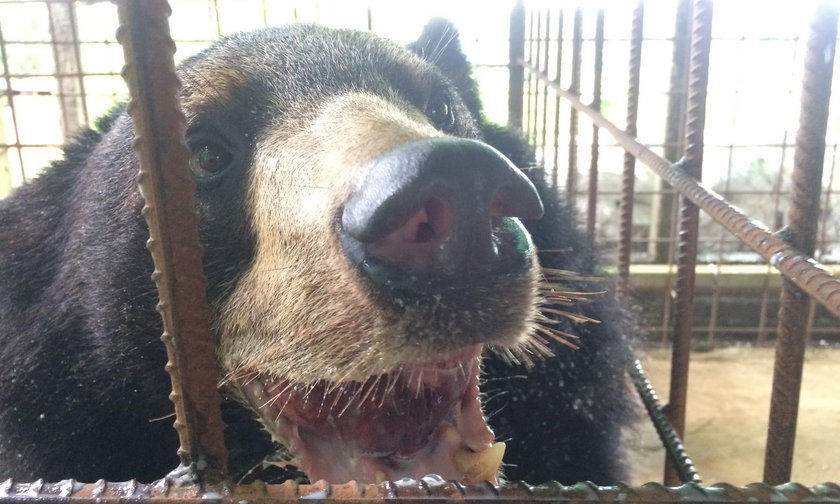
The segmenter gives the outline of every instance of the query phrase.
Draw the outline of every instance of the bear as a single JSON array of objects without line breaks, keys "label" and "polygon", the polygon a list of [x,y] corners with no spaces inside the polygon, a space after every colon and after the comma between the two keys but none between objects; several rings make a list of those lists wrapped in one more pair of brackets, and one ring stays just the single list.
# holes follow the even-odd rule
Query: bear
[{"label": "bear", "polygon": [[[232,480],[382,481],[433,474],[465,482],[510,480],[615,483],[627,477],[620,437],[634,417],[625,371],[630,361],[631,318],[606,290],[594,243],[577,225],[575,211],[544,181],[531,149],[518,131],[492,124],[483,116],[476,83],[453,24],[437,18],[428,24],[418,40],[405,48],[369,33],[296,23],[226,37],[179,65],[184,110],[214,335],[224,376],[219,378]],[[0,329],[3,364],[0,377],[0,476],[25,480],[159,480],[178,465],[161,324],[136,176],[132,123],[123,107],[119,107],[65,147],[64,157],[0,202]]]}]

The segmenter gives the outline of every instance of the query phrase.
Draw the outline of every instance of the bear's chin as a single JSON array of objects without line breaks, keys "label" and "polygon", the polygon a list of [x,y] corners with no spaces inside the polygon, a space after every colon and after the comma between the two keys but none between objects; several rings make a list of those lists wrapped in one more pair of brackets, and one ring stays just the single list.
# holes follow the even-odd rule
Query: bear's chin
[{"label": "bear's chin", "polygon": [[324,480],[336,483],[352,481],[366,483],[405,478],[420,478],[432,474],[466,483],[488,480],[495,483],[504,452],[504,443],[494,443],[494,434],[485,421],[479,398],[480,363],[483,344],[466,346],[434,362],[403,364],[390,373],[370,377],[362,382],[321,382],[301,384],[253,371],[239,381],[238,386],[246,400],[275,440],[283,445],[288,455],[278,464],[294,466],[305,472],[310,481]]}]

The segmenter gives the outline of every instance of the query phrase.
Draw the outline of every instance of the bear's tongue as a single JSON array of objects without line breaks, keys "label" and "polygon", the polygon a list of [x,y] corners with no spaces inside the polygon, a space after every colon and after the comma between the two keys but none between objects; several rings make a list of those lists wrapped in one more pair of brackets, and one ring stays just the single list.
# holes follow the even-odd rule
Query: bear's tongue
[{"label": "bear's tongue", "polygon": [[311,481],[322,480],[339,483],[355,480],[361,482],[379,482],[407,477],[420,478],[430,473],[467,483],[485,480],[495,482],[504,451],[504,443],[493,443],[494,435],[486,423],[478,399],[479,364],[481,347],[477,345],[453,358],[429,365],[402,368],[394,373],[373,377],[362,383],[331,384],[321,383],[304,387],[296,387],[286,380],[274,380],[261,375],[243,385],[245,394],[279,441],[287,447],[293,458],[290,462],[305,472]]}]

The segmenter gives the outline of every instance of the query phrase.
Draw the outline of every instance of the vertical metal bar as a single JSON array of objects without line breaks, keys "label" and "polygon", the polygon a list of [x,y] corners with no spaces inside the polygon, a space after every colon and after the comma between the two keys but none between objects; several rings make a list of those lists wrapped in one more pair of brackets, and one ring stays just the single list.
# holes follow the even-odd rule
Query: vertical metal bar
[{"label": "vertical metal bar", "polygon": [[[835,2],[824,0],[818,4],[811,24],[805,59],[805,69],[802,86],[799,128],[797,133],[791,201],[788,216],[788,225],[783,234],[792,245],[808,255],[813,255],[815,248],[828,116],[837,33],[838,9]],[[780,299],[779,325],[765,458],[764,481],[774,485],[790,480],[806,337],[807,316],[810,298],[790,281],[785,278]]]},{"label": "vertical metal bar", "polygon": [[[525,102],[525,121],[523,125],[523,132],[530,144],[531,118],[532,114],[531,99],[533,95],[532,89],[532,85],[534,82],[534,77],[530,71],[527,76],[526,89],[527,87],[527,94]],[[534,51],[533,47],[534,15],[533,9],[529,14],[529,19],[527,35],[527,43],[528,47],[527,58],[526,60],[528,64],[532,64]]]},{"label": "vertical metal bar", "polygon": [[[58,92],[58,98],[61,114],[63,139],[69,139],[86,121],[82,121],[82,112],[85,108],[79,99],[82,94],[78,86],[78,76],[82,74],[80,61],[74,48],[78,48],[77,38],[72,31],[74,25],[71,21],[74,4],[71,0],[47,2],[49,25],[49,30],[52,41],[53,54]],[[74,75],[69,77],[63,75]]]},{"label": "vertical metal bar", "polygon": [[206,297],[206,282],[201,265],[202,251],[198,235],[198,219],[195,212],[194,185],[188,171],[190,153],[185,144],[185,119],[178,101],[179,82],[176,76],[173,57],[175,45],[170,36],[167,18],[172,13],[166,0],[148,0],[141,2],[124,0],[118,3],[120,26],[116,36],[123,46],[126,62],[123,72],[131,97],[128,107],[135,127],[135,148],[140,164],[140,189],[145,201],[143,212],[151,231],[148,246],[154,259],[155,271],[152,276],[158,288],[160,299],[158,309],[163,319],[164,331],[162,339],[166,345],[169,361],[166,366],[174,388],[170,395],[176,410],[175,426],[181,443],[178,453],[182,463],[180,470],[189,478],[209,483],[221,482],[227,474],[227,451],[224,445],[223,428],[217,384],[221,374],[216,360],[214,339],[210,330],[210,312]]},{"label": "vertical metal bar", "polygon": [[[834,182],[838,157],[838,146],[836,143],[831,150],[832,151],[831,160],[832,158],[831,166],[825,188],[823,208],[827,209],[831,208],[831,203],[832,189]],[[822,220],[821,227],[820,238],[818,242],[818,254],[817,258],[822,261],[824,258],[828,241],[827,233],[828,225],[828,212],[821,212],[821,219]],[[839,237],[834,237],[835,240]]]},{"label": "vertical metal bar", "polygon": [[[674,32],[672,59],[667,110],[663,157],[671,162],[675,162],[684,151],[684,128],[687,85],[691,38],[691,0],[678,0]],[[674,221],[672,217],[675,204],[673,192],[666,182],[660,180],[658,198],[654,198],[652,216],[650,234],[651,241],[649,249],[654,263],[668,263],[671,256],[670,247],[673,240]],[[666,313],[666,321],[670,314]]]},{"label": "vertical metal bar", "polygon": [[[578,171],[577,164],[577,155],[578,111],[574,108],[570,110],[569,143],[569,160],[566,185],[567,197],[570,204],[574,205],[576,201]],[[571,83],[569,91],[575,95],[580,95],[580,89],[581,57],[582,47],[582,9],[576,6],[574,15],[573,34],[572,67]]]},{"label": "vertical metal bar", "polygon": [[[529,124],[529,131],[528,136],[532,143],[535,153],[539,151],[543,146],[538,144],[539,105],[540,95],[540,80],[535,78],[533,81],[533,92],[529,101],[529,109],[532,110],[532,120]],[[539,66],[541,59],[542,44],[540,39],[541,35],[542,21],[542,11],[538,9],[536,17],[536,32],[532,30],[531,37],[532,50],[529,56],[529,61],[532,65]]]},{"label": "vertical metal bar", "polygon": [[517,131],[523,131],[523,105],[525,78],[524,68],[521,62],[525,55],[525,10],[523,0],[518,0],[510,14],[509,41],[509,60],[508,64],[509,76],[508,117],[508,126]]},{"label": "vertical metal bar", "polygon": [[[590,164],[589,171],[586,227],[589,234],[594,236],[597,216],[598,178],[599,148],[599,126],[592,124],[592,141],[590,155]],[[597,12],[596,22],[593,100],[591,107],[599,113],[601,109],[601,96],[603,61],[604,33],[604,10],[602,6]]]},{"label": "vertical metal bar", "polygon": [[[689,361],[693,321],[693,301],[699,220],[699,208],[687,198],[680,196],[680,221],[679,242],[675,291],[675,313],[672,342],[673,346],[669,403],[669,416],[679,436],[684,437]],[[685,173],[699,180],[702,172],[704,124],[707,89],[712,16],[712,0],[694,0],[692,16],[692,34],[685,130],[685,153],[680,163]],[[672,463],[666,461],[665,484],[674,485],[681,481]]]},{"label": "vertical metal bar", "polygon": [[[546,82],[543,86],[543,97],[542,118],[540,134],[540,143],[542,150],[541,168],[545,176],[546,153],[547,145],[546,145],[548,110],[549,89]],[[543,72],[548,75],[549,69],[549,54],[551,18],[551,14],[550,10],[546,10],[545,33],[545,38],[543,39],[544,51]]]},{"label": "vertical metal bar", "polygon": [[75,59],[78,63],[78,86],[80,97],[84,123],[86,125],[90,124],[90,120],[87,101],[87,95],[82,64],[81,49],[81,42],[79,38],[79,32],[76,11],[75,0],[70,0],[70,18],[72,39],[72,43],[75,54]]},{"label": "vertical metal bar", "polygon": [[[560,145],[559,141],[560,133],[560,116],[561,109],[560,105],[561,97],[555,93],[554,123],[553,134],[553,147],[554,149],[552,178],[551,183],[556,195],[558,193],[559,155],[559,151]],[[556,73],[554,82],[560,86],[562,75],[563,38],[564,34],[564,10],[560,9],[558,19],[557,54]]]},{"label": "vertical metal bar", "polygon": [[21,180],[26,181],[26,176],[25,169],[21,146],[20,134],[16,109],[13,96],[13,90],[6,47],[5,39],[3,35],[2,26],[0,26],[0,58],[2,58],[4,73],[4,79],[6,86],[6,95],[11,113],[14,133],[15,137],[15,146],[17,151],[20,167]]},{"label": "vertical metal bar", "polygon": [[[617,265],[618,269],[617,293],[622,298],[626,298],[629,294],[629,275],[632,247],[632,231],[635,173],[635,157],[625,150],[622,177],[621,195],[619,207],[619,241]],[[639,102],[642,49],[644,30],[644,0],[638,0],[633,12],[631,33],[629,63],[629,78],[627,100],[626,132],[633,137],[637,137],[637,125]]]},{"label": "vertical metal bar", "polygon": [[[770,330],[767,323],[771,293],[770,284],[772,266],[768,265],[767,273],[763,282],[759,325],[757,337],[757,344],[762,345],[766,343],[767,335]],[[789,134],[787,128],[783,134],[782,145],[782,152],[773,189],[774,207],[774,216],[780,215],[782,188],[785,171],[785,162],[788,150],[788,140]],[[774,223],[774,229],[779,229],[782,225],[781,221],[778,224]],[[789,93],[793,94],[793,90],[791,86]]]},{"label": "vertical metal bar", "polygon": [[218,3],[218,0],[212,0],[213,10],[216,24],[217,36],[222,36],[221,19]]}]

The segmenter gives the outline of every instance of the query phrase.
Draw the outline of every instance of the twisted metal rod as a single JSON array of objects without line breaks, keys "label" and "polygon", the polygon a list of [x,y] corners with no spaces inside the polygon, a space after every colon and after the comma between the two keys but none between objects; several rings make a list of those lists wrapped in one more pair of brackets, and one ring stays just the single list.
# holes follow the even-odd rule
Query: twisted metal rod
[{"label": "twisted metal rod", "polygon": [[765,259],[785,276],[836,316],[840,317],[840,279],[831,274],[826,267],[789,243],[777,234],[770,231],[766,225],[749,217],[722,197],[658,155],[583,102],[578,96],[564,89],[526,61],[520,60],[525,69],[539,78],[549,82],[549,88],[568,101],[573,108],[585,114],[594,122],[609,133],[624,149],[672,185],[678,191]]}]

